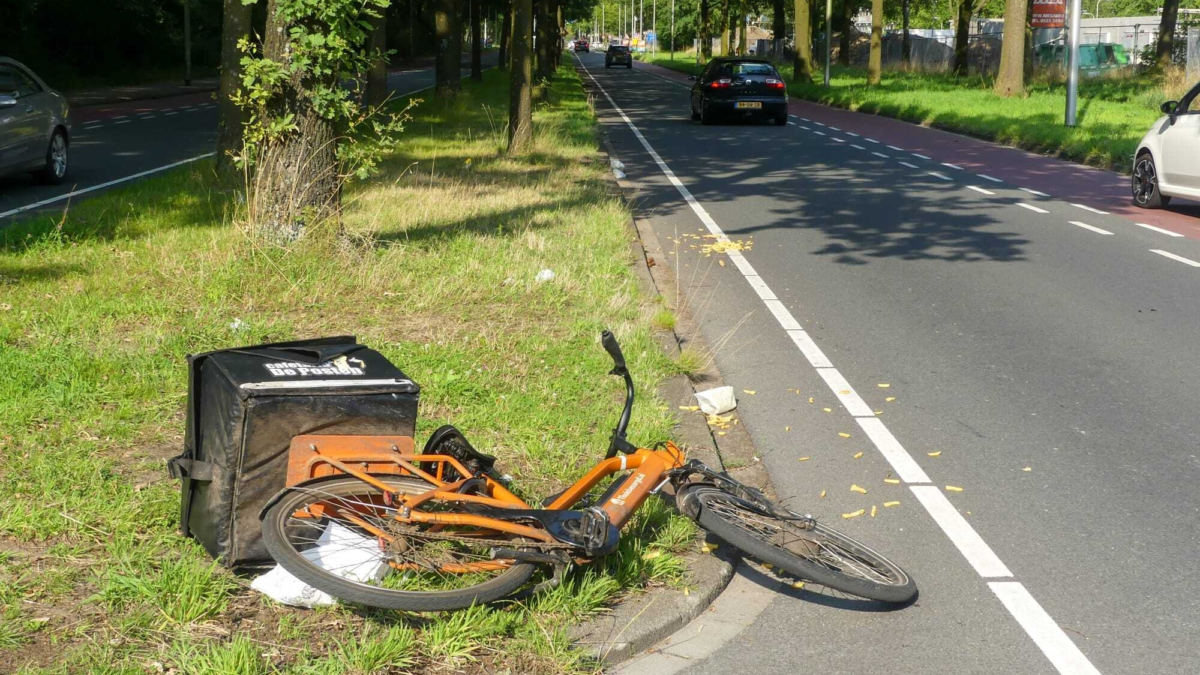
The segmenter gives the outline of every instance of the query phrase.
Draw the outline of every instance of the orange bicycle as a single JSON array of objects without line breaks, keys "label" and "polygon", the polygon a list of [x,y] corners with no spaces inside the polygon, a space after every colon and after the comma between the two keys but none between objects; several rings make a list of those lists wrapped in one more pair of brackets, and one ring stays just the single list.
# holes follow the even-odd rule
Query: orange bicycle
[{"label": "orange bicycle", "polygon": [[[897,565],[860,543],[823,525],[810,515],[799,515],[771,502],[760,492],[685,457],[684,451],[669,441],[651,449],[635,447],[626,440],[635,388],[616,339],[604,330],[601,342],[616,363],[611,373],[624,378],[627,399],[604,460],[568,488],[533,507],[512,493],[494,472],[495,459],[476,450],[455,427],[438,428],[420,454],[412,452],[411,439],[382,436],[297,436],[292,443],[292,467],[302,475],[319,475],[277,493],[261,514],[264,542],[275,561],[298,578],[338,599],[388,609],[428,611],[460,609],[509,597],[528,584],[539,566],[552,571],[534,590],[555,586],[571,563],[589,561],[614,551],[622,528],[647,498],[670,484],[682,512],[737,549],[784,572],[858,597],[904,604],[916,595],[915,582]],[[363,566],[364,555],[382,573],[347,575],[347,568]],[[622,473],[594,500],[591,493],[605,478]],[[334,540],[342,542],[336,556],[321,553]]]}]

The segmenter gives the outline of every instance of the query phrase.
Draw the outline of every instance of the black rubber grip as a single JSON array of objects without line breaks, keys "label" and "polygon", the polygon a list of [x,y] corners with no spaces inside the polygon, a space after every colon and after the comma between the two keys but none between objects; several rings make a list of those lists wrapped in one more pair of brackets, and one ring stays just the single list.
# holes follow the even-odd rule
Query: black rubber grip
[{"label": "black rubber grip", "polygon": [[625,369],[625,361],[619,345],[613,334],[608,330],[604,330],[601,336],[602,340],[602,344],[605,349],[613,359],[617,369]]}]

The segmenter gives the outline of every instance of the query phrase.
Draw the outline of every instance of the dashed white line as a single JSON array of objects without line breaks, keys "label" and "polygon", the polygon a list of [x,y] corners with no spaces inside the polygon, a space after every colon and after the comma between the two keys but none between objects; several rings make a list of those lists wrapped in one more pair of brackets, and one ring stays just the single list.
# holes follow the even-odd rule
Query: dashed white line
[{"label": "dashed white line", "polygon": [[33,209],[48,204],[142,177],[163,171],[215,155],[214,151],[205,154],[144,171],[97,185],[40,201],[0,213],[0,218],[2,218]]},{"label": "dashed white line", "polygon": [[169,116],[178,114],[177,112],[171,111],[173,112],[168,112],[164,113],[165,116]]},{"label": "dashed white line", "polygon": [[194,112],[198,110],[198,108],[190,108],[185,111],[187,112]]},{"label": "dashed white line", "polygon": [[1147,224],[1143,223],[1135,223],[1137,226],[1169,236],[1174,237],[1183,237],[1183,234],[1171,231]]},{"label": "dashed white line", "polygon": [[856,149],[861,150],[866,150],[866,147],[855,144],[850,144],[850,146]]},{"label": "dashed white line", "polygon": [[904,152],[904,149],[893,145],[888,145],[885,147],[887,147],[892,150],[898,152]]},{"label": "dashed white line", "polygon": [[1019,189],[1028,193],[1043,197],[1048,197],[1051,196],[1043,192],[1038,191],[1023,187],[1020,187]]},{"label": "dashed white line", "polygon": [[880,142],[876,140],[871,138],[864,137],[863,140],[870,143],[878,144]]},{"label": "dashed white line", "polygon": [[158,112],[162,112],[165,113],[173,110],[173,108],[167,108],[163,109],[159,109],[161,110]]},{"label": "dashed white line", "polygon": [[954,180],[946,175],[938,172],[930,171],[929,170],[928,174],[936,177],[942,180],[949,181]]},{"label": "dashed white line", "polygon": [[920,168],[916,165],[903,161],[898,161],[898,163],[906,167],[913,169],[917,169]]},{"label": "dashed white line", "polygon": [[[1064,675],[1098,675],[1085,657],[1020,584],[1003,586],[994,583],[989,585],[1042,651]],[[934,485],[911,485],[910,489],[954,544],[983,578],[1010,577],[1012,573]],[[581,62],[580,66],[629,128],[645,150],[707,229],[720,240],[728,241],[728,236],[653,148],[638,128]],[[930,483],[929,477],[891,434],[881,420],[872,415],[854,418],[902,480],[911,483]],[[766,304],[802,353],[830,386],[839,386],[844,379],[834,370],[831,362],[804,330],[787,327],[800,325],[781,304]],[[740,251],[729,251],[727,255],[758,295],[766,301],[778,299]]]},{"label": "dashed white line", "polygon": [[834,137],[830,138],[836,142],[843,143],[847,142],[846,141],[840,138]]},{"label": "dashed white line", "polygon": [[1048,213],[1048,211],[1024,202],[1019,202],[1017,205],[1040,214],[1044,214]]},{"label": "dashed white line", "polygon": [[1195,261],[1163,250],[1155,249],[1151,249],[1152,252],[1168,258],[1188,265],[1194,267],[1200,267],[1200,262]]},{"label": "dashed white line", "polygon": [[874,418],[874,412],[858,394],[840,372],[835,368],[817,368],[817,372],[851,415],[855,417]]},{"label": "dashed white line", "polygon": [[985,195],[993,196],[995,193],[977,186],[972,185],[968,185],[967,188]]},{"label": "dashed white line", "polygon": [[1077,208],[1094,213],[1101,215],[1108,215],[1108,212],[1104,211],[1088,206],[1081,204],[1075,203],[1071,203],[1071,205]]},{"label": "dashed white line", "polygon": [[887,159],[891,158],[889,156],[883,153],[877,152],[872,152],[871,154],[881,158]]},{"label": "dashed white line", "polygon": [[800,117],[801,120],[806,122],[810,122],[811,121],[806,118],[802,117]]},{"label": "dashed white line", "polygon": [[117,120],[125,119],[128,117],[124,115],[120,115],[122,116],[115,116],[112,118],[110,119]]},{"label": "dashed white line", "polygon": [[181,106],[181,109],[185,109],[184,110],[192,108],[192,106],[188,105],[184,105],[186,106]]},{"label": "dashed white line", "polygon": [[831,125],[827,128],[833,131],[841,131],[840,129]]},{"label": "dashed white line", "polygon": [[911,155],[924,160],[930,160],[931,158],[927,156],[917,153],[910,153]]},{"label": "dashed white line", "polygon": [[846,134],[853,137],[859,137],[859,134],[847,131]]},{"label": "dashed white line", "polygon": [[811,128],[806,126],[800,125],[798,125],[799,127],[800,128],[807,131],[811,131]]},{"label": "dashed white line", "polygon": [[1104,235],[1113,235],[1113,233],[1109,231],[1081,222],[1076,221],[1068,221],[1069,223],[1088,230]]},{"label": "dashed white line", "polygon": [[115,125],[123,124],[127,124],[131,122],[133,120],[129,120],[125,119],[127,120],[122,120],[114,122]]},{"label": "dashed white line", "polygon": [[826,126],[824,123],[818,122],[812,122],[815,124],[823,127]]},{"label": "dashed white line", "polygon": [[812,132],[814,133],[821,136],[826,136],[827,134],[823,133],[825,132],[817,131]]},{"label": "dashed white line", "polygon": [[989,175],[981,174],[975,174],[979,177],[989,181],[999,183],[1004,182],[1000,179],[996,178]]},{"label": "dashed white line", "polygon": [[964,169],[960,166],[954,164],[942,162],[941,165],[952,169],[958,170],[962,170]]},{"label": "dashed white line", "polygon": [[138,119],[143,120],[154,119],[155,115],[151,114],[150,115],[146,115],[138,118]]},{"label": "dashed white line", "polygon": [[989,587],[1059,672],[1063,675],[1099,675],[1101,674],[1021,583],[1013,581],[989,582]]}]

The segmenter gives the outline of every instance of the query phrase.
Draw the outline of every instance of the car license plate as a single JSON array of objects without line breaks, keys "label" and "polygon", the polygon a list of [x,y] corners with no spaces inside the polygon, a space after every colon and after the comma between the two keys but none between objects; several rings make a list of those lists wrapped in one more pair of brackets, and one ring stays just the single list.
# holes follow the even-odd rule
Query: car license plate
[{"label": "car license plate", "polygon": [[761,109],[763,103],[759,102],[737,102],[734,106],[738,109]]}]

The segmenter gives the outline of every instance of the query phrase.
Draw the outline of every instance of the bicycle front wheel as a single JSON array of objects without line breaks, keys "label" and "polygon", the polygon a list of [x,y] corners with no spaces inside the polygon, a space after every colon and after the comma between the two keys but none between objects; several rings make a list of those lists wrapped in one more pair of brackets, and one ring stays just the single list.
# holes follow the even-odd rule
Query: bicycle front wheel
[{"label": "bicycle front wheel", "polygon": [[[300,580],[341,600],[386,609],[413,611],[437,611],[461,609],[506,598],[527,582],[535,570],[535,565],[508,560],[491,560],[490,553],[500,539],[506,548],[520,549],[522,541],[502,534],[455,526],[428,527],[402,524],[393,517],[397,508],[386,504],[380,489],[351,476],[300,485],[285,494],[263,515],[262,526],[264,543],[274,560]],[[376,476],[400,494],[421,494],[433,488],[429,483],[411,478]],[[422,507],[429,511],[438,508],[435,502]]]},{"label": "bicycle front wheel", "polygon": [[689,496],[696,499],[698,507],[697,519],[702,527],[745,553],[801,578],[859,597],[891,603],[906,603],[916,596],[917,588],[910,576],[896,564],[856,540],[814,521],[798,517],[777,506],[767,509],[717,488],[700,486]]}]

